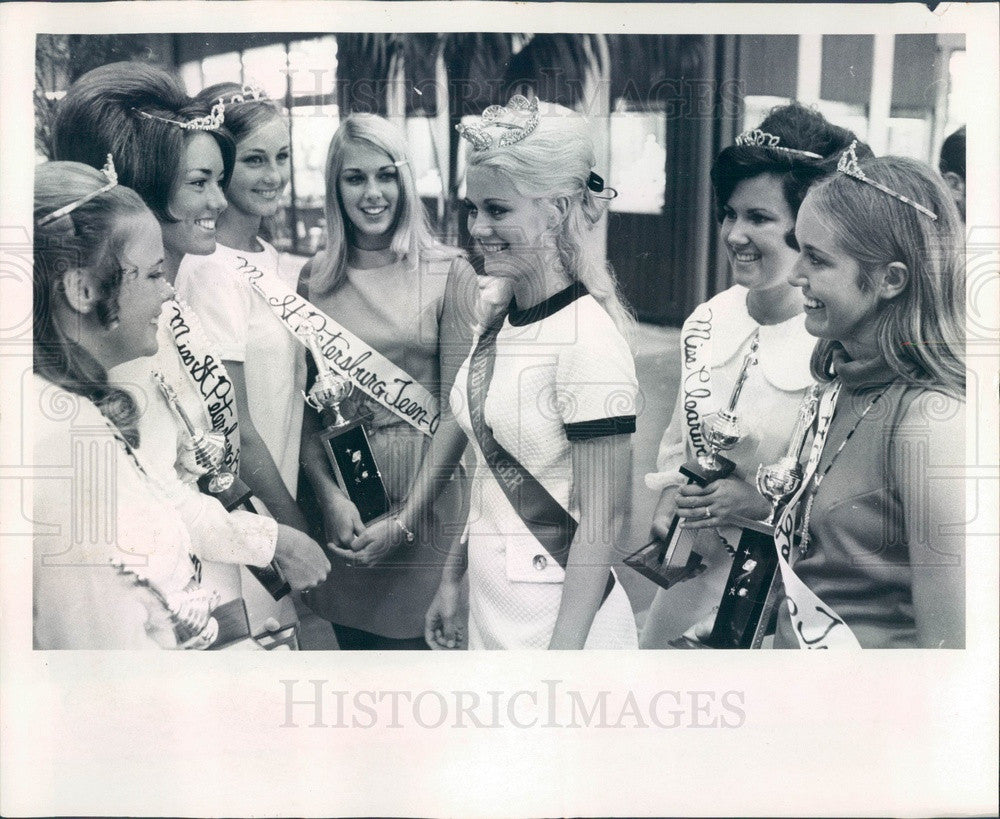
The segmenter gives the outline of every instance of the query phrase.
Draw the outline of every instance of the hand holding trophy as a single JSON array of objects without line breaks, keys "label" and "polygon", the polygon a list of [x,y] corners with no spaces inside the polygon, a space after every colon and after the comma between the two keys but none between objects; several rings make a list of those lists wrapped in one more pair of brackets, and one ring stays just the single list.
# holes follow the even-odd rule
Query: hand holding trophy
[{"label": "hand holding trophy", "polygon": [[759,466],[756,483],[761,494],[771,502],[772,510],[766,522],[741,521],[742,533],[711,634],[706,645],[717,648],[760,648],[775,602],[777,579],[777,554],[773,536],[774,523],[780,506],[799,488],[803,474],[799,460],[806,435],[815,417],[819,401],[819,388],[813,384],[803,397],[786,453],[775,464]]},{"label": "hand holding trophy", "polygon": [[328,458],[335,480],[358,510],[364,525],[389,512],[391,504],[361,419],[345,419],[340,404],[352,394],[354,385],[350,379],[333,371],[321,349],[317,332],[309,325],[299,328],[298,334],[311,353],[317,369],[317,377],[308,394],[303,394],[307,404],[320,414],[323,428],[318,434]]},{"label": "hand holding trophy", "polygon": [[225,436],[219,432],[202,430],[195,427],[180,402],[173,387],[160,372],[154,372],[152,377],[176,419],[186,433],[182,446],[182,464],[192,474],[198,476],[199,487],[204,491],[217,497],[228,512],[247,502],[252,494],[250,488],[234,474],[222,468],[225,451]]},{"label": "hand holding trophy", "polygon": [[[725,408],[704,417],[701,423],[701,432],[708,449],[695,459],[682,465],[679,470],[690,482],[704,487],[731,474],[735,468],[734,462],[719,453],[733,448],[743,436],[736,409],[751,367],[757,363],[758,336],[754,335]],[[653,541],[624,559],[625,563],[657,584],[667,588],[696,574],[705,567],[701,555],[692,550],[695,533],[685,527],[683,518],[674,514],[665,539]]]},{"label": "hand holding trophy", "polygon": [[[225,449],[224,436],[214,431],[206,432],[195,427],[181,404],[173,387],[160,372],[153,372],[153,378],[175,417],[187,434],[182,446],[182,463],[192,474],[199,476],[198,483],[201,490],[216,497],[228,512],[240,507],[256,512],[252,504],[252,489],[236,475],[222,468]],[[273,561],[267,567],[247,566],[247,570],[255,577],[274,599],[279,600],[292,590],[277,564]]]}]

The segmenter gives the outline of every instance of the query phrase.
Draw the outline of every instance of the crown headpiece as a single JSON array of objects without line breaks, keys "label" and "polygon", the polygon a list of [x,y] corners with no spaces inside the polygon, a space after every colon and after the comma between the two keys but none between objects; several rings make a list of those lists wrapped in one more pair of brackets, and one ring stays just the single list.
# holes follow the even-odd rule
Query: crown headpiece
[{"label": "crown headpiece", "polygon": [[212,106],[210,114],[185,121],[175,120],[152,114],[136,108],[131,109],[144,118],[164,122],[181,128],[185,130],[216,131],[224,124],[224,114],[226,105],[221,98]]},{"label": "crown headpiece", "polygon": [[842,173],[871,186],[926,215],[933,220],[937,220],[938,216],[931,210],[908,197],[867,176],[860,166],[856,153],[857,140],[854,140],[841,156],[838,163],[837,170]]},{"label": "crown headpiece", "polygon": [[217,104],[222,105],[224,110],[227,107],[244,103],[249,102],[268,100],[269,98],[262,88],[252,83],[242,85],[241,91],[233,94],[228,97],[220,96],[217,100]]},{"label": "crown headpiece", "polygon": [[474,151],[483,151],[493,147],[500,147],[512,145],[524,139],[534,131],[538,124],[540,118],[537,99],[528,100],[525,96],[518,94],[512,97],[506,106],[492,105],[484,110],[478,122],[467,125],[460,124],[455,126],[460,135],[472,144]]},{"label": "crown headpiece", "polygon": [[118,185],[118,177],[114,166],[112,154],[108,153],[106,163],[101,170],[108,182],[103,186],[68,204],[38,219],[37,226],[43,226],[65,216],[96,197],[110,190]]},{"label": "crown headpiece", "polygon": [[762,147],[796,156],[819,160],[824,159],[821,155],[814,152],[781,146],[779,137],[759,129],[743,131],[736,137],[735,145],[742,146]]}]

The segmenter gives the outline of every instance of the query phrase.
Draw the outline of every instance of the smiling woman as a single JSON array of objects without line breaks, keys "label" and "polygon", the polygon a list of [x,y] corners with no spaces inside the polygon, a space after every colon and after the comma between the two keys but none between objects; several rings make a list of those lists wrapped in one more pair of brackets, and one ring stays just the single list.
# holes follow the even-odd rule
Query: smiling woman
[{"label": "smiling woman", "polygon": [[[331,622],[341,649],[424,649],[424,619],[450,546],[461,532],[463,482],[451,479],[466,442],[447,410],[447,396],[458,365],[469,349],[475,287],[473,273],[459,250],[441,245],[432,237],[418,192],[405,136],[388,121],[375,115],[353,114],[345,119],[331,141],[327,159],[325,212],[329,244],[301,272],[298,292],[326,315],[330,327],[373,348],[381,361],[366,360],[364,371],[353,370],[355,393],[343,404],[349,417],[362,418],[394,512],[363,525],[358,509],[333,480],[326,455],[316,435],[320,418],[307,408],[302,428],[302,464],[308,480],[307,492],[315,495],[328,548],[334,556],[329,580],[305,598],[314,611]],[[394,377],[425,390],[443,410],[433,439],[407,410],[408,400],[379,402],[380,390],[370,384],[394,384]],[[441,486],[447,487],[435,501],[431,500]]]},{"label": "smiling woman", "polygon": [[[259,236],[264,220],[276,215],[289,180],[289,130],[280,107],[256,89],[228,83],[208,87],[197,97],[206,108],[221,100],[226,104],[226,127],[236,141],[235,164],[224,193],[229,204],[216,221],[218,243],[211,255],[190,256],[182,263],[177,279],[178,294],[194,309],[233,380],[241,425],[241,456],[246,466],[247,482],[268,510],[278,521],[306,532],[307,523],[295,500],[299,467],[299,444],[303,410],[302,392],[306,379],[304,350],[250,283],[250,274],[258,278],[258,286],[271,287],[281,283],[277,249]],[[194,198],[191,205],[208,203]]]},{"label": "smiling woman", "polygon": [[[158,384],[161,379],[171,388],[173,399],[198,431],[215,433],[222,444],[221,471],[239,475],[241,432],[234,392],[237,386],[194,313],[178,300],[171,300],[159,315],[158,348],[153,355],[116,363],[107,377],[130,394],[144,409],[136,421],[144,444],[134,452],[144,469],[157,480],[192,534],[193,548],[228,596],[240,595],[239,563],[262,568],[275,559],[294,588],[306,587],[324,577],[327,563],[317,544],[296,530],[243,510],[229,513],[211,492],[199,493],[197,481],[204,475],[205,465],[192,461],[190,432],[177,421]],[[222,130],[224,106],[188,98],[177,78],[151,65],[131,62],[107,64],[86,74],[73,84],[57,108],[53,129],[56,157],[77,159],[93,164],[113,150],[119,181],[131,185],[149,206],[160,225],[166,279],[172,283],[186,254],[211,254],[216,248],[217,221],[227,206],[221,188],[233,168],[234,148],[231,137]]]},{"label": "smiling woman", "polygon": [[[804,391],[813,383],[808,364],[815,341],[806,331],[802,295],[787,279],[799,255],[794,232],[799,207],[811,184],[834,171],[841,152],[851,144],[853,134],[826,121],[815,111],[796,104],[774,109],[757,129],[743,133],[717,157],[711,172],[722,241],[727,251],[735,284],[696,309],[682,328],[682,384],[671,421],[661,440],[656,472],[646,476],[646,486],[661,493],[651,526],[653,538],[667,538],[676,514],[708,565],[707,571],[675,588],[657,590],[640,642],[645,648],[666,648],[677,635],[677,611],[681,609],[707,633],[713,626],[712,606],[720,601],[732,560],[725,545],[739,540],[739,529],[731,525],[735,518],[764,519],[770,507],[751,482],[759,464],[771,464],[785,453]],[[705,449],[700,430],[703,417],[723,407],[752,344],[756,344],[757,365],[751,369],[743,386],[738,411],[743,436],[727,454],[737,465],[733,475],[702,486],[682,483],[679,467]]]},{"label": "smiling woman", "polygon": [[[820,338],[812,359],[813,374],[827,385],[812,452],[802,491],[788,506],[802,513],[802,538],[794,572],[827,612],[817,627],[838,632],[845,643],[868,648],[963,647],[965,642],[965,517],[963,459],[965,390],[963,230],[955,202],[940,176],[924,164],[897,156],[858,161],[854,151],[847,151],[837,174],[808,193],[795,230],[802,252],[790,280],[805,293],[807,331]],[[804,606],[788,604],[778,618],[777,647],[806,647],[812,635]]]},{"label": "smiling woman", "polygon": [[[74,502],[68,504],[64,481],[34,481],[33,636],[37,649],[144,649],[208,646],[217,632],[212,597],[198,589],[189,532],[134,456],[139,445],[138,406],[131,395],[109,382],[107,369],[157,351],[156,324],[162,305],[173,293],[163,274],[163,249],[156,220],[134,192],[91,168],[77,163],[51,162],[37,168],[35,176],[34,283],[34,388],[36,404],[34,464],[41,469],[66,463],[67,452],[75,451]],[[87,446],[80,446],[78,435],[84,425],[89,430]],[[80,528],[80,519],[93,521],[89,528]]]}]

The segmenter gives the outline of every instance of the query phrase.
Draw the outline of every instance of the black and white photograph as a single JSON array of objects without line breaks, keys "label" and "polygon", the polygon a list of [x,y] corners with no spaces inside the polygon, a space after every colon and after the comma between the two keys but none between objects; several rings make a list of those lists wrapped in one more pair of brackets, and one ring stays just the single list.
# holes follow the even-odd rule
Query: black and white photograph
[{"label": "black and white photograph", "polygon": [[585,815],[991,815],[997,810],[998,384],[1000,272],[997,4],[902,4],[357,2],[5,3],[0,241],[2,412],[2,811],[3,815],[516,816]]}]

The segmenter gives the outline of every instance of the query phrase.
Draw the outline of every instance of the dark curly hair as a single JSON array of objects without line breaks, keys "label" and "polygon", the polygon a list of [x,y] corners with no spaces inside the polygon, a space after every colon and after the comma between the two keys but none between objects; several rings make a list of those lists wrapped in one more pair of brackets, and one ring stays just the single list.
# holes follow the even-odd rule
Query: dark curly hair
[{"label": "dark curly hair", "polygon": [[[809,188],[813,183],[835,171],[840,155],[858,137],[851,131],[830,123],[816,110],[798,103],[772,108],[758,129],[779,138],[779,146],[819,154],[821,160],[792,154],[770,147],[751,145],[732,145],[721,151],[711,169],[711,179],[715,195],[716,215],[719,222],[723,222],[725,206],[741,182],[766,173],[780,177],[784,196],[792,215],[796,216]],[[859,143],[856,154],[863,159],[874,155],[866,144]],[[788,234],[786,241],[792,249],[797,249],[793,234]]]},{"label": "dark curly hair", "polygon": [[[231,136],[223,129],[212,131],[188,131],[163,120],[186,121],[209,113],[210,106],[188,96],[179,79],[156,66],[137,62],[117,62],[95,68],[75,81],[57,107],[53,127],[54,159],[85,163],[95,168],[103,167],[108,153],[113,155],[120,182],[140,195],[162,224],[176,221],[169,211],[169,203],[187,139],[193,134],[207,133],[218,143],[223,158],[225,180],[229,177],[234,163],[235,147]],[[142,113],[163,118],[152,119]]]}]

